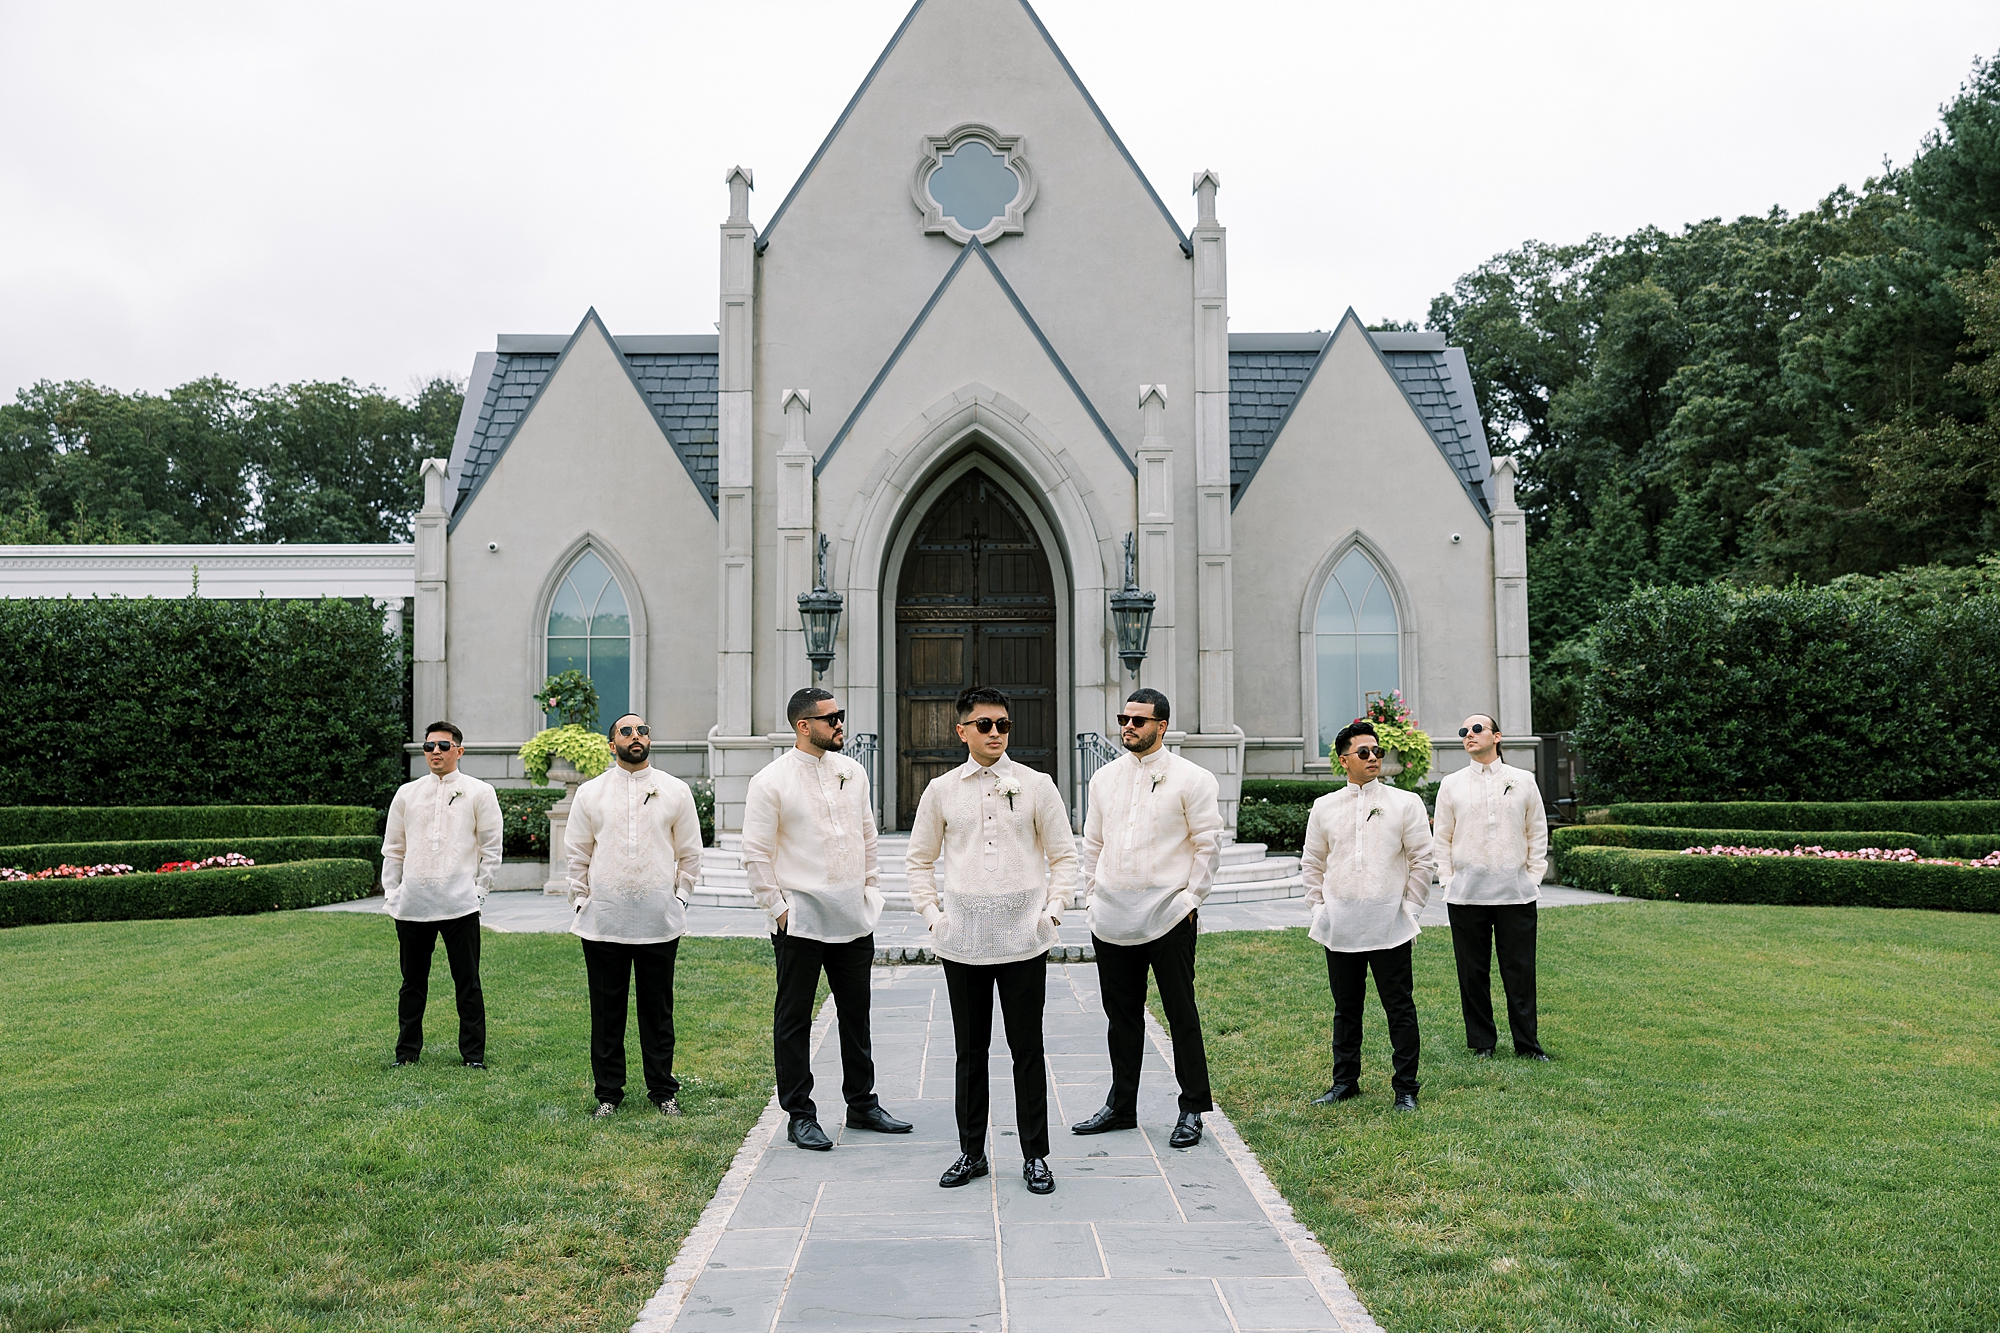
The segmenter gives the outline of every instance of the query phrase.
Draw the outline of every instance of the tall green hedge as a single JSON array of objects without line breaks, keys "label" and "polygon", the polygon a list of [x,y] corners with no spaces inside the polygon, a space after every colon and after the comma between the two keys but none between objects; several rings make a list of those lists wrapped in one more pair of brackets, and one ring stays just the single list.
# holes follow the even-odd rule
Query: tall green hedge
[{"label": "tall green hedge", "polygon": [[1570,886],[1633,897],[1705,902],[1797,905],[1857,906],[1987,912],[2000,911],[2000,870],[1885,862],[1787,858],[1689,856],[1679,852],[1600,846],[1574,847],[1567,855]]},{"label": "tall green hedge", "polygon": [[97,807],[29,806],[0,807],[0,846],[40,843],[185,840],[230,838],[380,836],[384,816],[381,810],[363,806],[257,806],[211,805],[203,806],[103,806]]},{"label": "tall green hedge", "polygon": [[381,839],[373,836],[355,837],[331,837],[193,839],[47,843],[0,847],[0,866],[31,872],[60,865],[128,864],[144,872],[174,861],[195,861],[232,852],[242,853],[262,865],[329,859],[367,859],[380,873]]},{"label": "tall green hedge", "polygon": [[306,602],[202,600],[0,599],[0,680],[6,681],[8,744],[0,750],[0,805],[90,806],[337,803],[383,808],[405,773],[401,668],[376,608],[334,599]]},{"label": "tall green hedge", "polygon": [[1605,822],[1612,824],[1694,828],[1743,828],[1808,832],[1894,829],[1923,834],[1965,834],[2000,833],[2000,800],[1968,801],[1741,802],[1703,802],[1618,803],[1608,807]]},{"label": "tall green hedge", "polygon": [[148,873],[90,879],[0,882],[0,927],[77,922],[236,915],[309,907],[367,897],[376,889],[374,865],[359,859],[326,859],[241,869],[218,869],[167,874]]},{"label": "tall green hedge", "polygon": [[1241,796],[1244,801],[1262,800],[1276,805],[1296,805],[1308,807],[1321,796],[1337,791],[1346,785],[1344,779],[1338,780],[1268,779],[1247,779],[1243,782]]},{"label": "tall green hedge", "polygon": [[[1938,798],[2000,798],[2000,597],[1976,597],[1947,608],[1912,611],[1826,588],[1740,590],[1718,586],[1644,589],[1612,609],[1590,635],[1575,744],[1587,763],[1587,795],[1596,800],[1885,800],[1919,793]],[[1736,819],[1703,819],[1706,826],[1738,824]]]}]

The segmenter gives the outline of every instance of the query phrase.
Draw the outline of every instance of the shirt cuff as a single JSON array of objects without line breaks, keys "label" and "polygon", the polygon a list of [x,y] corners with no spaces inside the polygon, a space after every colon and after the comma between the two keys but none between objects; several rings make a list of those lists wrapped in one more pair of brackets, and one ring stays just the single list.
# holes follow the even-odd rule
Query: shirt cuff
[{"label": "shirt cuff", "polygon": [[942,910],[935,904],[929,904],[922,909],[922,915],[927,927],[933,929],[944,917]]}]

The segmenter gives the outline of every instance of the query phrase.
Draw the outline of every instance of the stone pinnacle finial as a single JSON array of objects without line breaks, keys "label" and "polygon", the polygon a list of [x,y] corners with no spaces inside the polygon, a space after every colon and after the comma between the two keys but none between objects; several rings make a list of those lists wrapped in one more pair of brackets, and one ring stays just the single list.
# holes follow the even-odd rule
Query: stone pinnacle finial
[{"label": "stone pinnacle finial", "polygon": [[739,165],[731,168],[725,179],[730,192],[730,213],[725,225],[739,225],[748,223],[748,193],[754,186],[754,173],[748,168]]}]

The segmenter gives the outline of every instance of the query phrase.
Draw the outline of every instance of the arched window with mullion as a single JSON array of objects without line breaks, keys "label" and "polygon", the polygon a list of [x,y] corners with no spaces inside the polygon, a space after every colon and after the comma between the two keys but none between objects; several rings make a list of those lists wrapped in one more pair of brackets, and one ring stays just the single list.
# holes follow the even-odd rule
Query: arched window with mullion
[{"label": "arched window with mullion", "polygon": [[[547,673],[552,676],[574,668],[589,676],[599,696],[599,713],[594,725],[598,730],[631,708],[631,618],[626,598],[611,570],[594,551],[586,549],[563,576],[551,606],[547,627]],[[546,725],[559,725],[560,719],[551,712]]]},{"label": "arched window with mullion", "polygon": [[1338,729],[1365,713],[1367,693],[1385,693],[1400,688],[1400,625],[1394,599],[1379,570],[1358,545],[1341,558],[1321,593],[1315,620],[1317,674],[1318,756],[1327,757]]}]

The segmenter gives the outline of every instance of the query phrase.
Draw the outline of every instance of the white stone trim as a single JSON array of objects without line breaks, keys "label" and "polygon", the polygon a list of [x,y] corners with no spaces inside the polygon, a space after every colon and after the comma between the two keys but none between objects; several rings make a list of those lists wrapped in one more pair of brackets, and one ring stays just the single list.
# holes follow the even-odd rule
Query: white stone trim
[{"label": "white stone trim", "polygon": [[[1025,233],[1025,214],[1034,201],[1038,187],[1034,176],[1025,159],[1025,139],[1021,136],[1004,136],[984,124],[967,122],[940,136],[923,136],[920,145],[921,156],[911,180],[912,199],[921,214],[925,234],[943,234],[962,246],[974,238],[987,245],[1004,235]],[[968,231],[954,218],[944,215],[941,205],[929,194],[929,176],[940,166],[942,157],[951,154],[964,143],[975,140],[984,144],[1012,170],[1020,183],[1015,196],[1002,213],[978,231]]]},{"label": "white stone trim", "polygon": [[371,545],[330,544],[208,545],[24,545],[0,547],[0,598],[183,597],[196,594],[195,570],[199,569],[199,596],[218,599],[353,597],[378,600],[413,599],[416,594],[416,547],[412,543]]}]

